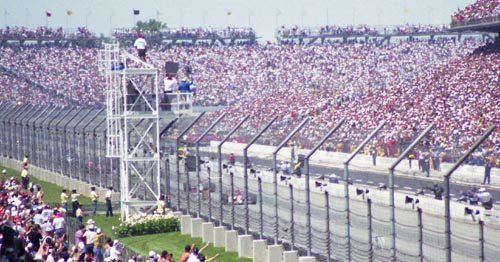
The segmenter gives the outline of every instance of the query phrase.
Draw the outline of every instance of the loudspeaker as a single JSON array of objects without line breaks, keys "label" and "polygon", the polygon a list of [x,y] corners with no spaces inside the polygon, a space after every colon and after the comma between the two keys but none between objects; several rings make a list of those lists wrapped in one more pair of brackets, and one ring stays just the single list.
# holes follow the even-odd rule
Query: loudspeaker
[{"label": "loudspeaker", "polygon": [[167,75],[176,75],[179,69],[179,63],[174,62],[170,61],[166,61],[168,62],[165,62],[165,71]]}]

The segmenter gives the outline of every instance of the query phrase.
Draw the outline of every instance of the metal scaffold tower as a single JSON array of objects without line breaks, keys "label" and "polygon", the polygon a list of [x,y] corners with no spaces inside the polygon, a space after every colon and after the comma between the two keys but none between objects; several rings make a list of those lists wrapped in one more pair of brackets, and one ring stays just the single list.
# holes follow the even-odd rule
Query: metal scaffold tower
[{"label": "metal scaffold tower", "polygon": [[107,132],[106,145],[107,157],[120,159],[120,174],[121,216],[123,220],[127,220],[132,214],[149,212],[155,205],[161,193],[160,186],[160,160],[159,127],[160,122],[159,109],[158,70],[122,49],[117,44],[105,44],[104,49],[100,50],[98,61],[100,73],[104,75],[106,83]]}]

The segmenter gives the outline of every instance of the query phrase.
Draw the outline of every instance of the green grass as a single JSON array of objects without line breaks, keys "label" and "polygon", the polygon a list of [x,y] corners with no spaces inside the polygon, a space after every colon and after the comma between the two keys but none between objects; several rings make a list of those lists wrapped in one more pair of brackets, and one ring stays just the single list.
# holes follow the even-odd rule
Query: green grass
[{"label": "green grass", "polygon": [[[170,233],[156,234],[152,235],[128,237],[120,240],[127,246],[128,246],[136,252],[144,255],[148,254],[150,250],[154,250],[156,253],[160,253],[164,250],[174,254],[174,261],[177,261],[180,255],[183,251],[186,244],[196,243],[196,246],[201,248],[203,245],[201,238],[193,238],[180,234],[180,232],[172,232]],[[210,244],[211,245],[202,252],[207,257],[211,257],[218,253],[221,255],[216,261],[233,262],[249,262],[253,260],[246,258],[238,258],[237,252],[225,252],[223,248],[217,248]]]},{"label": "green grass", "polygon": [[[30,183],[41,185],[42,189],[44,193],[44,202],[49,204],[56,203],[60,203],[60,195],[62,191],[63,187],[50,183],[40,180],[30,175]],[[5,168],[0,166],[0,169],[7,169],[7,174],[6,179],[8,179],[12,176],[16,177],[18,181],[21,181],[20,171],[13,169],[9,168]],[[84,196],[80,196],[78,199],[81,204],[91,204],[91,198]],[[72,188],[67,188],[68,194],[71,192]]]},{"label": "green grass", "polygon": [[[147,257],[150,250],[154,250],[156,253],[160,253],[164,250],[174,254],[174,261],[177,261],[180,255],[183,251],[185,245],[196,243],[196,246],[203,247],[202,238],[191,238],[190,236],[182,235],[178,232],[166,233],[122,238],[118,239],[125,244],[129,248],[145,257]],[[84,217],[84,222],[91,218],[96,222],[96,225],[102,229],[106,235],[114,239],[116,237],[111,228],[120,224],[120,210],[114,210],[115,217],[106,217],[100,213],[93,217],[89,216]],[[44,192],[44,201],[47,203],[60,203],[60,194],[63,188],[57,185],[39,180],[31,176],[30,182],[41,185]],[[253,260],[246,258],[239,258],[237,252],[225,252],[223,248],[216,248],[211,245],[203,252],[206,257],[211,257],[219,252],[220,256],[216,261],[233,262],[249,262]],[[7,179],[15,175],[20,181],[20,171],[0,166],[0,169],[7,169]],[[78,201],[82,204],[91,204],[90,197],[81,196]],[[88,214],[90,210],[85,210]],[[69,192],[72,189],[67,188]]]}]

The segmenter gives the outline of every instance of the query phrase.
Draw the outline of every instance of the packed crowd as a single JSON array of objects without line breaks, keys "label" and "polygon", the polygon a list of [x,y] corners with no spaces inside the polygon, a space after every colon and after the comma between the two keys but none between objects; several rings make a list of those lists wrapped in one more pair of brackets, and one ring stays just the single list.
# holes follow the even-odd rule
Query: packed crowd
[{"label": "packed crowd", "polygon": [[444,33],[448,32],[450,26],[446,25],[412,25],[408,24],[406,25],[397,26],[392,30],[394,35],[395,34],[427,34]]},{"label": "packed crowd", "polygon": [[0,72],[0,82],[4,86],[14,86],[17,88],[10,89],[6,92],[0,92],[0,101],[17,101],[21,104],[26,103],[30,103],[33,101],[38,101],[42,105],[47,105],[55,103],[59,104],[63,103],[63,97],[52,96],[51,93],[46,90],[37,87],[32,83],[23,78],[12,77],[12,76],[4,72]]},{"label": "packed crowd", "polygon": [[[12,83],[21,85],[0,94],[5,98],[15,98],[9,101],[19,101],[22,103],[53,103],[61,105],[92,105],[101,104],[104,100],[104,91],[103,79],[98,73],[96,57],[99,49],[78,47],[72,48],[50,47],[33,48],[29,47],[19,47],[19,49],[4,47],[1,54],[0,63],[3,73],[1,86],[12,86]],[[43,90],[43,92],[35,92],[35,90]],[[50,96],[49,100],[46,96]]]},{"label": "packed crowd", "polygon": [[[213,28],[209,27],[199,27],[193,28],[181,27],[179,28],[168,28],[159,32],[144,32],[142,33],[146,39],[149,38],[178,39],[196,39],[219,38],[251,38],[256,37],[255,31],[251,28],[239,27]],[[137,35],[137,29],[133,28],[114,29],[113,36],[117,39],[135,39]]]},{"label": "packed crowd", "polygon": [[38,27],[34,28],[30,28],[22,26],[18,27],[12,27],[8,26],[4,28],[0,28],[0,38],[24,39],[22,38],[31,39],[62,38],[95,38],[95,34],[84,27],[79,27],[72,32],[65,32],[62,27],[54,28],[43,26]]},{"label": "packed crowd", "polygon": [[479,21],[486,18],[495,17],[500,14],[500,0],[477,0],[476,2],[467,6],[463,9],[456,12],[452,15],[452,23],[461,23],[465,22],[466,23],[472,21]]},{"label": "packed crowd", "polygon": [[[499,55],[494,52],[471,53],[479,46],[474,40],[459,43],[443,40],[431,42],[405,41],[390,45],[340,43],[308,46],[271,44],[252,46],[241,46],[175,47],[167,49],[152,48],[147,51],[148,61],[161,69],[165,61],[176,61],[183,67],[189,64],[196,89],[195,104],[205,106],[232,105],[226,109],[233,124],[247,114],[251,114],[248,131],[244,136],[252,136],[262,123],[277,115],[281,118],[276,127],[274,142],[280,140],[305,116],[312,116],[317,124],[303,130],[302,147],[310,147],[333,125],[333,121],[346,117],[348,127],[343,134],[351,140],[359,139],[382,120],[388,120],[390,129],[380,136],[380,142],[385,148],[379,155],[396,156],[403,145],[431,122],[437,122],[437,127],[430,140],[433,146],[437,145],[444,151],[464,149],[491,123],[498,125],[498,80],[497,76],[500,69],[495,62]],[[19,49],[3,48],[0,57],[1,64],[12,72],[17,72],[26,79],[36,80],[46,90],[65,96],[64,103],[70,105],[92,105],[104,103],[104,80],[97,72],[96,57],[98,50],[77,48],[68,49],[44,47]],[[27,102],[44,100],[42,94],[21,88],[11,92],[25,93]],[[495,132],[487,148],[498,153],[500,139]],[[0,78],[2,86],[11,86],[12,80],[12,75]],[[4,95],[5,99],[12,99],[15,95]]]},{"label": "packed crowd", "polygon": [[400,25],[392,27],[377,28],[372,26],[364,25],[353,26],[351,25],[346,26],[328,25],[316,28],[314,27],[301,27],[297,26],[287,27],[283,26],[278,29],[277,33],[280,38],[300,37],[331,36],[368,36],[391,35],[427,34],[444,33],[448,31],[449,27],[446,25],[426,25],[418,24],[416,25],[410,24]]},{"label": "packed crowd", "polygon": [[[74,189],[70,193],[63,189],[60,196],[62,202],[51,205],[44,200],[44,192],[40,186],[30,182],[28,155],[23,158],[23,167],[20,180],[13,176],[8,179],[9,174],[5,168],[2,172],[0,188],[0,247],[0,257],[2,261],[73,262],[120,262],[125,260],[122,256],[124,249],[123,243],[105,236],[103,230],[97,226],[96,222],[91,218],[84,223],[82,219],[84,213],[78,199],[81,194]],[[220,254],[208,258],[202,253],[211,243],[206,243],[203,247],[199,248],[194,244],[186,246],[178,261],[189,262],[205,262],[214,261]],[[173,262],[173,254],[165,250],[158,254],[153,249],[145,260],[142,256],[130,257],[129,262]],[[90,197],[92,201],[92,216],[96,216],[97,203],[99,196],[94,187],[91,187]],[[67,220],[70,216],[75,218],[78,223],[74,234],[68,234],[71,227],[67,227]],[[111,196],[112,186],[106,193],[106,204]],[[106,216],[112,215],[111,206],[107,206]],[[161,208],[163,214],[165,209],[163,200]],[[69,235],[74,235],[74,240],[68,238]],[[67,204],[71,200],[71,207]]]},{"label": "packed crowd", "polygon": [[319,28],[305,27],[304,28],[297,26],[287,27],[283,26],[279,28],[277,32],[278,36],[282,38],[293,37],[316,36],[354,36],[377,35],[379,33],[377,29],[373,27],[366,25],[360,25],[356,27],[349,25],[350,26],[327,25]]}]

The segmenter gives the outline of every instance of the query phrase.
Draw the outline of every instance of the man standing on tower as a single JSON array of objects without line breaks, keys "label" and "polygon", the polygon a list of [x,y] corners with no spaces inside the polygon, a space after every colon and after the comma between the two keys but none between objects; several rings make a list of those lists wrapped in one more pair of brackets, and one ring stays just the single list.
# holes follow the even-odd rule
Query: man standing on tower
[{"label": "man standing on tower", "polygon": [[146,53],[147,43],[145,39],[143,37],[142,33],[139,33],[138,36],[139,37],[135,40],[134,47],[137,49],[139,58],[144,62],[146,62]]}]

